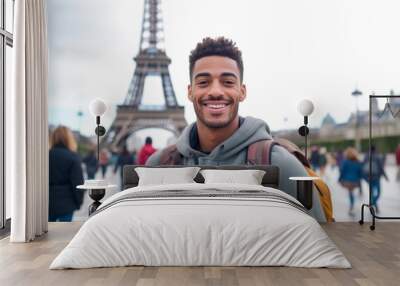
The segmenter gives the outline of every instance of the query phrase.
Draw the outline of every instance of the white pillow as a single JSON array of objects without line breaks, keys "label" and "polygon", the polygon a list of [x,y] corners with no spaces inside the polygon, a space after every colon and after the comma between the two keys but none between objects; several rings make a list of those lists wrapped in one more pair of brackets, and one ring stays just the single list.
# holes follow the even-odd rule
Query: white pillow
[{"label": "white pillow", "polygon": [[261,185],[262,180],[266,172],[262,170],[224,170],[208,169],[199,171],[205,179],[205,183],[229,183],[244,184],[257,185]]},{"label": "white pillow", "polygon": [[138,175],[139,179],[138,186],[155,185],[172,184],[195,183],[194,179],[201,168],[197,167],[193,167],[171,168],[152,168],[138,167],[134,169]]}]

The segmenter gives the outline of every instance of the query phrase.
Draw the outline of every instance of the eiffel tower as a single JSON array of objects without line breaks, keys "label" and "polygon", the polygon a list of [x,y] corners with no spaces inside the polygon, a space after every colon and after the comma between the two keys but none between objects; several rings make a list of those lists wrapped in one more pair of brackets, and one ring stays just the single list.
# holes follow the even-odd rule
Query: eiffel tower
[{"label": "eiffel tower", "polygon": [[[136,63],[136,67],[128,89],[127,95],[122,105],[117,105],[117,115],[108,131],[102,139],[102,146],[106,145],[114,149],[125,144],[126,139],[132,134],[139,130],[149,128],[159,128],[171,131],[176,137],[180,134],[187,124],[184,115],[184,107],[178,104],[172,84],[168,67],[171,61],[162,47],[164,41],[163,34],[163,29],[160,6],[161,0],[145,0],[142,24],[139,54],[133,59]],[[161,77],[165,105],[143,105],[142,100],[145,80],[147,76],[157,76]]]}]

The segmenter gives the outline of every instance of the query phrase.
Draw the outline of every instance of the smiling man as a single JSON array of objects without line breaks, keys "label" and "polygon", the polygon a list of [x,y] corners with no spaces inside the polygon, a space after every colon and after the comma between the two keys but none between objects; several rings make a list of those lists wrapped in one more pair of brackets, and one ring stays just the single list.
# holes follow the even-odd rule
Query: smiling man
[{"label": "smiling man", "polygon": [[[197,119],[194,123],[185,128],[175,144],[153,154],[147,161],[147,165],[244,165],[248,164],[248,149],[251,144],[259,141],[272,139],[268,125],[262,120],[251,117],[240,117],[238,113],[240,103],[246,99],[246,87],[243,83],[243,74],[244,70],[241,52],[237,47],[235,43],[228,39],[221,37],[216,39],[206,38],[202,40],[190,54],[189,60],[190,83],[188,87],[188,98],[193,104]],[[299,161],[283,147],[273,146],[271,154],[271,164],[280,167],[280,179],[279,188],[292,196],[296,197],[296,183],[287,179],[292,176],[307,176],[305,169]],[[321,207],[318,194],[314,191],[313,198],[313,207],[309,213],[321,222],[326,220]]]}]

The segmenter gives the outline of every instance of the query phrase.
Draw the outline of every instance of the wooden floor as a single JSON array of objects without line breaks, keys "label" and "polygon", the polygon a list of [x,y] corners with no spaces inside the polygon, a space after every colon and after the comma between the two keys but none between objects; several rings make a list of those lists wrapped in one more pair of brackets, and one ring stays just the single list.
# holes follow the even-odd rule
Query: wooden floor
[{"label": "wooden floor", "polygon": [[159,285],[175,286],[182,285],[253,285],[257,286],[266,285],[382,285],[400,285],[400,223],[379,221],[375,231],[370,231],[367,225],[360,226],[356,223],[336,223],[323,226],[329,235],[335,242],[352,264],[353,268],[348,270],[330,269],[312,269],[281,267],[130,267],[75,270],[48,270],[50,263],[69,241],[79,228],[82,223],[50,223],[48,234],[32,243],[24,244],[10,244],[7,237],[0,241],[0,286],[35,285],[138,285],[142,286]]}]

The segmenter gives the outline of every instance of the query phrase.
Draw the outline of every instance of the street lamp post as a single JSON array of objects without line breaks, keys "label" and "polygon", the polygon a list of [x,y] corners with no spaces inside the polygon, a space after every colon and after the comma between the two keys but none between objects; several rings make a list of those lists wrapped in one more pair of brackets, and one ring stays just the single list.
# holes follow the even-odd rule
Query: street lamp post
[{"label": "street lamp post", "polygon": [[307,138],[307,137],[309,133],[309,128],[307,127],[308,123],[308,116],[311,115],[314,110],[314,107],[313,102],[307,99],[303,99],[298,105],[298,109],[299,113],[303,116],[304,121],[304,125],[300,127],[298,131],[300,135],[305,137],[305,146],[304,150],[305,158],[308,159],[307,150],[308,145]]},{"label": "street lamp post", "polygon": [[360,90],[356,89],[350,94],[356,99],[356,105],[355,124],[355,148],[359,151],[361,151],[361,141],[359,131],[359,124],[360,126],[359,118],[358,96],[362,96],[362,92]]},{"label": "street lamp post", "polygon": [[83,115],[84,115],[82,111],[80,109],[77,113],[78,119],[78,126],[79,136],[81,133],[81,120]]}]

